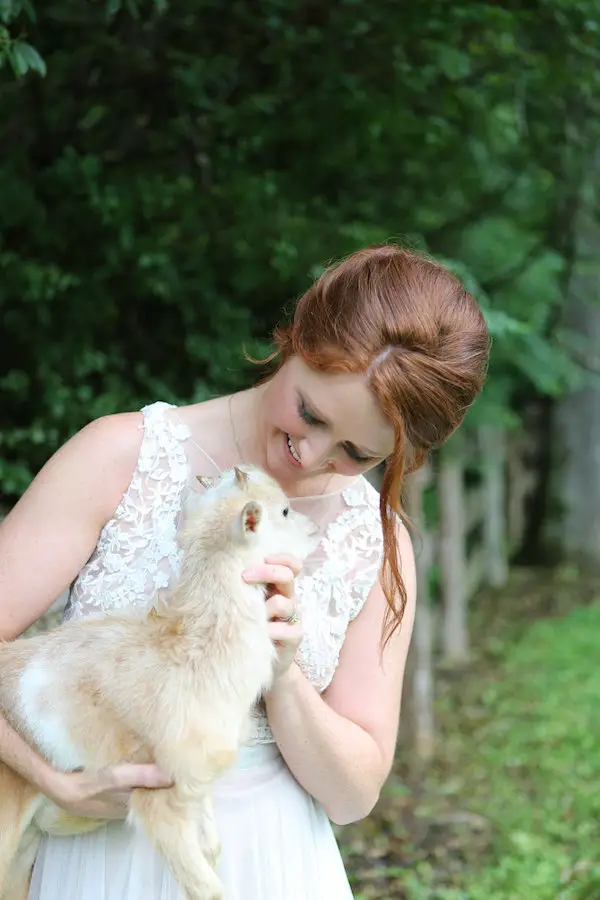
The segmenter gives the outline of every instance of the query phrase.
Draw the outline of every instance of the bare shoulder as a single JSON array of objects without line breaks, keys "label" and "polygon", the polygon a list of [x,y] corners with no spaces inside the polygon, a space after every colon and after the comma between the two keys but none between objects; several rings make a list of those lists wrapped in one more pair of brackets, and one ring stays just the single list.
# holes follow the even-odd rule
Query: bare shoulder
[{"label": "bare shoulder", "polygon": [[136,412],[102,417],[89,423],[64,444],[47,462],[0,526],[0,638],[15,637],[44,612],[76,576],[94,550],[101,530],[117,508],[132,479],[143,437],[143,416]]},{"label": "bare shoulder", "polygon": [[91,503],[91,507],[108,518],[119,502],[130,481],[136,465],[143,436],[143,418],[141,413],[133,412],[105,416],[92,421],[80,430],[51,457],[33,481],[22,499],[27,501],[33,496],[43,495],[49,489],[53,492],[59,488],[70,494],[72,490]]}]

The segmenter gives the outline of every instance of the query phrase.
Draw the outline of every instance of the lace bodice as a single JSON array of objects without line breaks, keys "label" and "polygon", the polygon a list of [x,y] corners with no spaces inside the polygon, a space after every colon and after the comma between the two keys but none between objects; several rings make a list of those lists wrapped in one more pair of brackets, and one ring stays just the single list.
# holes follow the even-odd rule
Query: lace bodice
[{"label": "lace bodice", "polygon": [[[186,496],[193,487],[199,464],[194,466],[194,443],[188,428],[177,418],[176,407],[160,402],[144,408],[142,426],[144,431],[138,461],[129,487],[110,521],[103,528],[96,549],[72,586],[66,612],[66,618],[77,618],[126,610],[143,612],[150,607],[158,590],[167,588],[178,572],[181,556],[177,533]],[[378,574],[383,548],[377,491],[363,478],[328,502],[329,513],[321,523],[322,537],[316,550],[305,562],[303,571],[296,581],[296,594],[305,632],[297,657],[297,663],[319,691],[323,691],[333,678],[348,624],[359,613]],[[253,741],[268,742],[273,740],[264,712],[259,709]]]}]

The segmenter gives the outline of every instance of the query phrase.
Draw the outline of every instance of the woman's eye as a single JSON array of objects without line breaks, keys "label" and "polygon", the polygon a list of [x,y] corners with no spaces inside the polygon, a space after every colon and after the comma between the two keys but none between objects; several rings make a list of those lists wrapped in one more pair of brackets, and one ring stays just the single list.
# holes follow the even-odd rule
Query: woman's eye
[{"label": "woman's eye", "polygon": [[365,463],[370,461],[370,457],[361,456],[352,445],[345,445],[344,449],[348,456],[354,461],[358,463]]},{"label": "woman's eye", "polygon": [[[299,398],[298,405],[298,414],[309,426],[322,426],[324,423],[312,414],[305,405],[303,400]],[[344,450],[349,457],[351,459],[355,462],[361,464],[367,463],[371,461],[371,457],[360,455],[351,443],[346,445],[344,445]]]},{"label": "woman's eye", "polygon": [[312,425],[316,425],[321,424],[319,420],[311,414],[305,406],[304,403],[300,402],[298,410],[300,416],[307,424]]}]

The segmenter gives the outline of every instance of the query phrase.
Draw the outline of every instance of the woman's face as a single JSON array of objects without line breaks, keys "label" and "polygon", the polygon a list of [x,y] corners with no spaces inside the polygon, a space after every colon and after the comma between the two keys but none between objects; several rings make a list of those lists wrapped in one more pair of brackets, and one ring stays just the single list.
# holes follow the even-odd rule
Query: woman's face
[{"label": "woman's face", "polygon": [[384,416],[364,377],[356,374],[327,374],[312,369],[298,356],[289,359],[265,387],[261,420],[265,430],[263,437],[267,470],[282,483],[297,480],[323,472],[332,472],[347,476],[357,475],[375,466],[392,453],[394,446],[394,429]]}]

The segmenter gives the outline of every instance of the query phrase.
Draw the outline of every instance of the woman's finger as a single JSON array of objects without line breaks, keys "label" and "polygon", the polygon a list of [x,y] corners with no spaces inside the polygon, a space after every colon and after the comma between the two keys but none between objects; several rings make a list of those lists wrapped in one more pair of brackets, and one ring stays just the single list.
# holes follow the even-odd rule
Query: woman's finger
[{"label": "woman's finger", "polygon": [[299,644],[302,639],[304,633],[300,623],[292,624],[276,620],[269,623],[269,635],[272,641],[279,643]]},{"label": "woman's finger", "polygon": [[303,561],[291,555],[281,554],[283,555],[275,555],[271,557],[267,557],[264,561],[268,564],[273,564],[287,567],[292,570],[294,577],[297,577],[303,568]]},{"label": "woman's finger", "polygon": [[120,764],[104,770],[109,781],[108,788],[118,790],[129,790],[137,787],[152,788],[163,788],[172,786],[173,780],[157,766],[152,764],[145,765],[141,764]]},{"label": "woman's finger", "polygon": [[292,617],[295,612],[298,612],[295,602],[289,597],[280,594],[276,594],[267,599],[266,606],[267,616],[269,620],[277,619],[286,620]]},{"label": "woman's finger", "polygon": [[263,564],[251,567],[242,573],[242,577],[247,583],[258,584],[267,584],[286,585],[291,584],[294,580],[294,573],[292,569],[283,565]]}]

